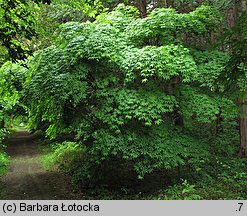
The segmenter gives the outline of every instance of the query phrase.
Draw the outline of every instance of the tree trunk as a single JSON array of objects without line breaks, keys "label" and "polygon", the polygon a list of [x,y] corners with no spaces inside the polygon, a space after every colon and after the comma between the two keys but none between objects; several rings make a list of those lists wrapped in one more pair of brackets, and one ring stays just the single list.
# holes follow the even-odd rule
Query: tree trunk
[{"label": "tree trunk", "polygon": [[157,6],[159,7],[163,7],[167,8],[167,0],[158,0]]},{"label": "tree trunk", "polygon": [[[168,88],[167,90],[169,95],[174,95],[174,90],[176,87],[181,85],[182,81],[182,77],[177,76],[177,77],[172,78],[168,84],[167,86]],[[172,115],[174,122],[175,125],[180,126],[184,126],[184,119],[182,114],[179,108],[174,108]],[[180,90],[178,93],[179,94],[181,94]]]},{"label": "tree trunk", "polygon": [[1,121],[0,119],[0,129],[4,128],[5,124],[5,123],[3,118]]},{"label": "tree trunk", "polygon": [[[242,157],[246,157],[247,155],[247,107],[246,105],[242,105],[241,109],[241,113],[242,115],[240,117],[240,145],[239,156]],[[246,100],[247,102],[247,99]]]},{"label": "tree trunk", "polygon": [[142,18],[145,18],[147,15],[147,4],[146,0],[138,0],[138,7]]},{"label": "tree trunk", "polygon": [[[245,103],[247,102],[247,95],[243,100],[241,106],[240,124],[240,143],[239,156],[242,157],[246,157],[247,155],[247,107]],[[238,9],[238,17],[240,17],[242,13],[247,11],[247,0],[236,0],[236,5]],[[239,36],[242,37],[242,35]]]},{"label": "tree trunk", "polygon": [[216,123],[216,134],[218,134],[222,132],[223,132],[222,121],[223,123],[222,112],[221,108],[220,107],[219,114],[217,114]]}]

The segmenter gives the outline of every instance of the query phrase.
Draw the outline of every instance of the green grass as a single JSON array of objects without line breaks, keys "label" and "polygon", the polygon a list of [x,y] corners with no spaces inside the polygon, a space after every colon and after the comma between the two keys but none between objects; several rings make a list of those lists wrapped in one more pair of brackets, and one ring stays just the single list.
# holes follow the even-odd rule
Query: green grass
[{"label": "green grass", "polygon": [[46,170],[52,171],[57,170],[57,167],[55,166],[54,157],[52,153],[48,153],[44,155],[41,157],[41,162],[43,166]]}]

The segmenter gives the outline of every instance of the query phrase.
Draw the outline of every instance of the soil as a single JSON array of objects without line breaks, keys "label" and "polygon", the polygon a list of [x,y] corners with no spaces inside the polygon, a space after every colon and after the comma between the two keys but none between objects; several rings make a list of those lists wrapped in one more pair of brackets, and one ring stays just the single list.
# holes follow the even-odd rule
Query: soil
[{"label": "soil", "polygon": [[6,150],[10,157],[11,161],[9,172],[4,176],[0,177],[0,199],[15,200],[45,200],[49,199],[68,200],[83,199],[83,195],[71,192],[73,191],[70,182],[71,182],[70,177],[66,175],[58,172],[51,172],[46,170],[42,167],[40,158],[41,154],[39,150],[34,137],[27,131],[19,131],[12,134],[12,136],[4,143],[8,146]]}]

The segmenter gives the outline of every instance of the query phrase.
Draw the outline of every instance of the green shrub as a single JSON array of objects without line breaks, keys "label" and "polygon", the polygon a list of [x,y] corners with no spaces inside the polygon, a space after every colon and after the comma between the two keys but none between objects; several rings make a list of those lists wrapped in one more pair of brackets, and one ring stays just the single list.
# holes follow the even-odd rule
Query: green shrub
[{"label": "green shrub", "polygon": [[[28,61],[27,79],[24,90],[25,98],[24,102],[29,110],[29,127],[34,130],[43,125],[47,136],[52,139],[56,139],[63,133],[74,134],[76,138],[83,141],[87,148],[88,157],[86,162],[77,166],[77,155],[83,155],[74,144],[61,144],[49,157],[48,161],[53,161],[62,171],[73,172],[76,167],[80,168],[74,173],[75,179],[85,182],[85,178],[92,182],[99,171],[100,165],[115,158],[125,162],[131,164],[139,179],[143,179],[146,175],[161,169],[166,170],[171,170],[179,166],[186,166],[197,167],[202,158],[207,158],[208,151],[205,143],[183,130],[182,125],[176,125],[179,118],[201,115],[197,122],[210,124],[214,119],[219,110],[216,100],[205,93],[194,90],[193,97],[189,100],[185,98],[190,104],[181,103],[184,94],[176,93],[177,86],[185,85],[193,85],[198,78],[198,63],[192,54],[192,50],[183,40],[184,29],[188,30],[188,35],[201,35],[214,28],[218,14],[213,8],[203,6],[188,14],[181,14],[172,9],[158,9],[153,12],[144,20],[136,17],[131,8],[117,8],[113,11],[98,17],[95,22],[78,23],[73,21],[59,26],[58,35],[54,45],[38,52]],[[222,55],[218,54],[213,58],[216,63],[208,70],[202,72],[209,74],[220,71],[222,67]],[[198,105],[192,110],[195,101]],[[164,19],[169,21],[164,26]],[[202,104],[206,104],[203,108],[199,109]],[[186,109],[191,112],[185,115]],[[209,53],[202,53],[203,57]]]},{"label": "green shrub", "polygon": [[6,153],[2,152],[0,152],[0,176],[5,174],[7,170],[7,168],[9,164],[9,158]]},{"label": "green shrub", "polygon": [[233,157],[236,156],[239,149],[240,138],[238,133],[236,132],[238,131],[227,131],[222,134],[218,135],[215,139],[214,144],[212,147],[212,151],[217,154],[223,156]]},{"label": "green shrub", "polygon": [[3,147],[2,141],[3,143],[3,141],[9,133],[10,132],[6,129],[0,129],[0,150],[3,150],[2,146]]},{"label": "green shrub", "polygon": [[159,195],[158,199],[173,200],[197,200],[201,199],[201,197],[197,192],[196,187],[197,186],[190,183],[185,179],[186,180],[182,180],[182,183],[177,185],[171,186],[166,189]]},{"label": "green shrub", "polygon": [[9,131],[6,129],[0,129],[0,176],[5,174],[10,161],[8,156],[7,155],[4,151],[6,147],[3,143],[4,138],[9,134]]},{"label": "green shrub", "polygon": [[64,143],[55,144],[52,146],[53,152],[48,154],[43,157],[43,165],[48,169],[57,169],[62,171],[68,173],[72,174],[75,170],[77,170],[83,161],[85,156],[85,148],[81,143],[71,142],[62,142]]}]

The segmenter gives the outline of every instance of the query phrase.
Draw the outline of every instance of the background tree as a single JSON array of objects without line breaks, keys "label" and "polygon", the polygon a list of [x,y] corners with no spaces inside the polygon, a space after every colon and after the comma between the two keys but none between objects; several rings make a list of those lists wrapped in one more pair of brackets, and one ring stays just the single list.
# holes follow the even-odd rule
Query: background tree
[{"label": "background tree", "polygon": [[18,59],[24,59],[30,54],[30,50],[28,48],[28,42],[35,34],[35,10],[32,10],[35,6],[34,2],[22,0],[21,1],[13,0],[15,1],[5,0],[0,0],[0,41],[1,45],[7,49],[9,57],[14,61]]},{"label": "background tree", "polygon": [[246,18],[246,1],[234,1],[234,15],[230,23],[231,30],[227,33],[227,40],[228,47],[230,43],[230,48],[228,51],[230,55],[230,59],[228,63],[226,72],[224,74],[225,78],[220,79],[226,82],[228,87],[227,89],[235,92],[235,100],[240,109],[239,120],[240,145],[239,154],[240,157],[246,157],[247,151],[247,123],[246,116],[247,118],[246,97],[246,52],[246,26],[245,22]]},{"label": "background tree", "polygon": [[[236,72],[240,74],[240,77],[244,72],[244,76],[246,72],[247,60],[246,52],[247,48],[247,33],[246,31],[247,27],[246,23],[247,13],[247,1],[243,0],[240,1],[236,1],[238,14],[238,22],[236,27],[237,28],[233,29],[237,31],[233,34],[237,34],[237,38],[235,38],[239,41],[234,44],[236,45],[234,48],[233,55],[237,54],[232,59],[234,62],[231,61],[232,66],[236,68],[232,68],[232,69],[236,69]],[[242,157],[247,157],[247,111],[246,100],[247,102],[246,95],[246,86],[245,86],[241,88],[241,97],[245,97],[244,98],[240,100],[241,111],[240,118],[240,146],[239,155]],[[236,58],[240,58],[237,61],[236,63]]]}]

